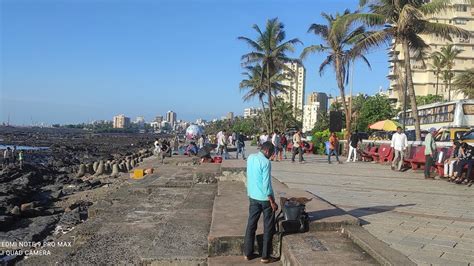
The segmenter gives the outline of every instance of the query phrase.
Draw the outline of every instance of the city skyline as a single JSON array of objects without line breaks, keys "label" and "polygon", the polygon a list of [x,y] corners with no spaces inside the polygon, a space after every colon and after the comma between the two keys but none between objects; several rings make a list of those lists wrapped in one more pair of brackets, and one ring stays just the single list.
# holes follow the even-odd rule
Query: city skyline
[{"label": "city skyline", "polygon": [[[10,116],[10,124],[29,124],[39,122],[66,124],[108,119],[119,113],[124,113],[131,117],[142,115],[149,119],[168,110],[175,110],[182,119],[192,121],[198,118],[211,119],[225,116],[230,110],[239,116],[245,107],[259,106],[258,101],[242,102],[242,94],[238,88],[242,72],[240,56],[248,51],[247,45],[237,40],[238,36],[255,36],[255,31],[251,28],[254,23],[263,26],[267,19],[277,17],[285,24],[287,37],[301,39],[305,46],[317,43],[318,39],[306,32],[311,23],[322,23],[321,12],[333,13],[342,12],[344,8],[357,9],[359,1],[279,1],[280,5],[272,5],[272,1],[263,0],[252,3],[255,8],[248,10],[249,1],[229,1],[224,3],[217,1],[120,1],[116,2],[90,1],[68,3],[61,1],[16,1],[2,0],[2,82],[0,120],[5,123]],[[387,79],[388,63],[385,48],[367,55],[372,65],[371,80],[362,79],[371,70],[362,66],[357,68],[354,84],[354,93],[374,94],[380,86],[388,87],[389,83]],[[323,56],[313,56],[303,62],[307,71],[305,99],[311,91],[325,92],[334,96],[339,94],[333,72],[328,70],[321,78],[317,72]],[[304,46],[300,45],[291,56],[298,57]],[[197,27],[188,28],[195,22]],[[194,40],[189,47],[188,40]]]}]

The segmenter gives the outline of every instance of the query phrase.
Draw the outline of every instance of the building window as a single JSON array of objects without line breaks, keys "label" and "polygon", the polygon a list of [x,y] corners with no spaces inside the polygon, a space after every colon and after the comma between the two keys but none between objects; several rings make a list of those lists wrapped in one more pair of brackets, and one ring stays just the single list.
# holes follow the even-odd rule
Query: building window
[{"label": "building window", "polygon": [[462,25],[464,25],[468,22],[466,20],[462,19],[456,19],[454,20],[455,24]]},{"label": "building window", "polygon": [[467,12],[467,5],[456,5],[456,11],[461,12]]}]

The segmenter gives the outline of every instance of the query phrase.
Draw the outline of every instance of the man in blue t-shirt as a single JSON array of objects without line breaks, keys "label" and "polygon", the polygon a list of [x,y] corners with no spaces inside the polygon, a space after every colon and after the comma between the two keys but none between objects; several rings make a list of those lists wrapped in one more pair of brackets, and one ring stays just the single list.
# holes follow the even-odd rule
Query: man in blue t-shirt
[{"label": "man in blue t-shirt", "polygon": [[251,155],[247,159],[247,193],[250,201],[248,222],[244,242],[244,259],[249,260],[255,257],[254,250],[255,235],[258,221],[262,212],[264,217],[264,229],[262,255],[261,263],[269,263],[276,260],[270,256],[272,244],[272,240],[275,229],[274,226],[275,221],[274,212],[278,211],[278,206],[275,201],[271,180],[271,163],[269,159],[273,154],[275,149],[274,145],[269,141],[263,143],[259,152]]}]

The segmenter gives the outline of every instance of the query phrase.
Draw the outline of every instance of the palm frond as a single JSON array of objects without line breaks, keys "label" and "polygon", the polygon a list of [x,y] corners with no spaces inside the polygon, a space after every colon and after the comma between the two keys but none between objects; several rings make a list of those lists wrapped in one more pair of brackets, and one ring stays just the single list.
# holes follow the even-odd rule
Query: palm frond
[{"label": "palm frond", "polygon": [[303,51],[300,56],[301,59],[304,59],[310,54],[318,52],[323,52],[329,49],[326,47],[322,45],[312,45],[303,49]]},{"label": "palm frond", "polygon": [[452,41],[451,35],[453,35],[465,38],[470,38],[470,32],[459,27],[452,25],[440,23],[431,22],[424,20],[420,20],[418,26],[420,29],[419,33],[424,34],[438,35],[447,40]]}]

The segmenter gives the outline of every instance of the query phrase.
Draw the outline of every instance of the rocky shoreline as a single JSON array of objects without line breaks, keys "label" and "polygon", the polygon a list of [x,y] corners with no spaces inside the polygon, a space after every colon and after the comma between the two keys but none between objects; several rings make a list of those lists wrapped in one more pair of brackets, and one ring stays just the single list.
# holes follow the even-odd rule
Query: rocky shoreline
[{"label": "rocky shoreline", "polygon": [[[48,236],[65,232],[87,219],[87,210],[94,202],[93,198],[81,197],[75,197],[74,195],[106,187],[115,182],[120,172],[127,172],[138,165],[146,158],[152,155],[151,147],[156,136],[145,134],[96,134],[86,131],[78,130],[22,128],[0,127],[0,138],[4,144],[40,147],[50,147],[46,150],[30,150],[25,153],[25,163],[22,169],[12,165],[2,168],[0,172],[0,242],[6,245],[0,245],[0,251],[12,249],[4,243],[33,242],[40,242],[46,240]],[[3,254],[0,258],[0,262],[7,263],[20,259],[22,256]]]}]

